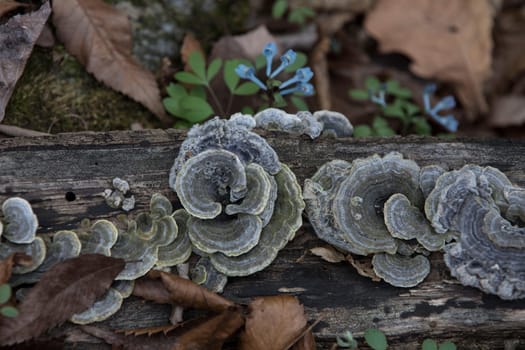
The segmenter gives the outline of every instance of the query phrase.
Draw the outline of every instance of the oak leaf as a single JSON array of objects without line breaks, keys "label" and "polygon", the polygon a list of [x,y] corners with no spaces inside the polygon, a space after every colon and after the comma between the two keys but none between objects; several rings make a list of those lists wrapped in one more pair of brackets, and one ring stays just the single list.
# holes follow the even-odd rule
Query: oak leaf
[{"label": "oak leaf", "polygon": [[279,296],[262,297],[256,298],[249,304],[246,319],[245,329],[240,336],[240,350],[281,350],[290,345],[304,330],[307,324],[303,306],[299,302],[297,298],[289,295],[277,295]]},{"label": "oak leaf", "polygon": [[453,84],[457,95],[472,120],[478,112],[486,113],[487,105],[483,92],[483,82],[491,75],[493,9],[489,0],[444,0],[440,1],[426,0],[415,1],[411,0],[379,0],[366,18],[365,28],[379,41],[381,52],[401,52],[413,59],[411,70],[422,77],[446,81]]},{"label": "oak leaf", "polygon": [[73,314],[81,312],[90,307],[98,297],[102,296],[111,285],[114,279],[123,268],[125,264],[124,260],[96,254],[86,254],[57,264],[45,273],[39,283],[31,289],[18,308],[20,315],[14,319],[0,318],[0,345],[10,345],[31,339],[38,336],[47,329],[55,326],[69,319]]},{"label": "oak leaf", "polygon": [[0,25],[0,122],[3,120],[7,104],[14,90],[16,83],[24,71],[25,65],[42,30],[51,12],[49,2],[45,2],[39,9],[33,12],[26,14],[14,16],[8,20],[5,24]]},{"label": "oak leaf", "polygon": [[100,81],[112,88],[130,97],[143,105],[156,115],[161,121],[168,123],[172,120],[166,115],[160,97],[160,92],[153,74],[135,61],[131,54],[132,46],[131,27],[127,16],[101,0],[53,0],[53,20],[59,40],[63,42],[67,50],[72,54],[85,66],[87,71],[91,73]]},{"label": "oak leaf", "polygon": [[180,306],[206,310],[217,312],[221,312],[234,305],[234,303],[208,290],[189,280],[176,275],[171,274],[164,272],[160,272],[161,279],[168,291],[170,291],[172,303]]}]

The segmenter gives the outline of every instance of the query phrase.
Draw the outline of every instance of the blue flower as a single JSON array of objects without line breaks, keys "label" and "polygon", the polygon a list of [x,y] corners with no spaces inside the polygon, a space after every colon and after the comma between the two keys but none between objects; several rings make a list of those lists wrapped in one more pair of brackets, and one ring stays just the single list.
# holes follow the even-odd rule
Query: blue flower
[{"label": "blue flower", "polygon": [[377,93],[377,95],[374,95],[374,91],[370,89],[368,91],[370,99],[372,102],[377,104],[383,107],[386,107],[386,84],[381,84],[381,85]]},{"label": "blue flower", "polygon": [[290,49],[285,53],[285,54],[280,57],[281,63],[274,72],[271,73],[270,78],[273,78],[280,73],[288,66],[295,62],[297,56],[296,52]]},{"label": "blue flower", "polygon": [[267,88],[255,75],[255,69],[252,67],[247,66],[243,64],[239,64],[235,69],[235,71],[239,77],[250,80],[251,81],[257,85],[263,90],[267,90]]},{"label": "blue flower", "polygon": [[303,94],[305,96],[309,96],[313,95],[314,91],[314,88],[312,84],[307,83],[303,83],[301,82],[295,86],[284,90],[280,91],[280,94],[283,96],[292,93],[299,92]]},{"label": "blue flower", "polygon": [[424,108],[426,113],[435,121],[446,129],[451,132],[456,132],[459,124],[452,114],[446,115],[438,115],[443,110],[450,109],[454,108],[456,104],[455,100],[453,96],[447,96],[437,103],[432,107],[431,104],[431,96],[436,90],[436,84],[428,84],[424,89],[423,96]]},{"label": "blue flower", "polygon": [[304,67],[306,68],[301,68],[296,71],[295,76],[284,82],[279,86],[279,89],[283,89],[293,84],[298,82],[303,83],[307,83],[313,76],[314,75],[312,71],[309,67]]},{"label": "blue flower", "polygon": [[272,63],[274,57],[277,52],[277,47],[275,43],[271,42],[267,44],[263,50],[263,55],[265,56],[266,60],[266,76],[269,77],[271,73]]}]

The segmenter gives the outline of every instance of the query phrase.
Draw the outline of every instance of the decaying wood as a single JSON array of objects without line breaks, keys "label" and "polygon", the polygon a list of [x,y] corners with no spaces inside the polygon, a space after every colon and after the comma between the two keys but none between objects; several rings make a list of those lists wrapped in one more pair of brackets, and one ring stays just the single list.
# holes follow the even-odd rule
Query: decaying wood
[{"label": "decaying wood", "polygon": [[[506,344],[525,345],[525,301],[503,301],[494,296],[486,295],[475,289],[461,286],[446,272],[440,254],[433,254],[433,271],[427,280],[416,288],[400,289],[362,277],[347,263],[330,264],[309,253],[309,249],[323,245],[314,235],[306,219],[305,224],[296,237],[269,268],[252,276],[232,279],[226,288],[225,296],[244,303],[254,296],[287,293],[298,295],[312,321],[323,315],[323,321],[313,329],[317,338],[327,349],[332,343],[335,335],[347,329],[360,336],[366,328],[377,327],[385,331],[393,349],[417,349],[425,337],[453,341],[462,349],[504,349]],[[21,196],[29,200],[40,220],[40,234],[78,227],[83,218],[111,218],[121,213],[106,205],[102,196],[103,189],[111,187],[111,178],[118,177],[128,180],[137,202],[135,214],[146,208],[153,192],[162,192],[178,206],[177,198],[168,186],[168,173],[185,133],[174,130],[145,130],[124,132],[63,134],[48,137],[0,139],[0,202],[11,196]],[[425,138],[381,138],[364,140],[348,139],[344,140],[296,138],[274,133],[265,133],[269,143],[276,148],[281,160],[289,165],[301,183],[326,161],[336,158],[350,160],[371,155],[398,151],[422,165],[437,164],[449,168],[458,168],[468,163],[494,166],[505,172],[512,181],[525,187],[525,140],[445,140]],[[169,321],[170,307],[146,303],[132,296],[120,312],[99,326],[114,329],[145,327],[165,324]],[[86,344],[75,344],[77,349],[100,348],[100,344]]]}]

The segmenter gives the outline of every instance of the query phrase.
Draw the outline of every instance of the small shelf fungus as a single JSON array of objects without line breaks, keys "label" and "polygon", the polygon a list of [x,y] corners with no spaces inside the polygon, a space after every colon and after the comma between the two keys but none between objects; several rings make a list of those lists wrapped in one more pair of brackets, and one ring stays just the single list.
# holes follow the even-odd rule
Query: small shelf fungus
[{"label": "small shelf fungus", "polygon": [[[450,235],[438,236],[422,214],[424,198],[420,185],[422,170],[415,162],[403,158],[401,154],[393,152],[381,157],[376,155],[363,159],[356,159],[351,163],[340,160],[331,161],[322,166],[312,178],[305,181],[304,196],[308,217],[318,236],[327,242],[344,251],[360,255],[375,255],[372,261],[376,273],[391,285],[402,287],[412,287],[421,282],[430,271],[430,265],[426,256],[417,254],[441,249]],[[413,242],[419,247],[409,248]]]},{"label": "small shelf fungus", "polygon": [[33,212],[31,205],[24,199],[19,197],[12,197],[3,202],[2,208],[4,225],[0,223],[0,235],[3,239],[0,243],[0,259],[4,259],[13,253],[18,252],[22,252],[32,257],[32,261],[30,265],[26,266],[17,266],[13,268],[13,274],[23,274],[31,272],[37,269],[44,261],[46,254],[46,246],[42,238],[36,236],[36,231],[38,227],[38,222],[37,218]]},{"label": "small shelf fungus", "polygon": [[185,140],[170,172],[170,185],[176,192],[188,216],[186,223],[188,235],[194,251],[198,254],[208,258],[212,266],[219,272],[228,276],[245,276],[263,269],[274,260],[278,252],[295,234],[302,222],[301,214],[304,207],[299,186],[293,174],[285,165],[280,163],[275,152],[262,137],[250,131],[253,126],[244,115],[235,115],[229,120],[221,120],[216,118],[202,125],[193,127]]},{"label": "small shelf fungus", "polygon": [[150,200],[150,213],[141,213],[133,220],[122,219],[123,223],[127,227],[119,231],[118,238],[111,250],[111,256],[121,258],[125,260],[126,264],[124,268],[116,278],[118,280],[134,280],[144,275],[158,263],[158,255],[160,247],[168,246],[176,239],[178,232],[178,228],[175,219],[171,216],[172,212],[172,208],[171,204],[167,198],[160,194],[154,194]]},{"label": "small shelf fungus", "polygon": [[350,122],[346,116],[338,112],[326,110],[322,110],[314,112],[313,116],[318,122],[322,124],[322,136],[328,136],[338,138],[345,137],[349,137],[353,135],[353,126]]},{"label": "small shelf fungus", "polygon": [[129,194],[130,190],[130,186],[128,182],[120,178],[117,177],[112,180],[113,189],[106,189],[103,193],[105,200],[107,205],[115,209],[121,208],[123,210],[127,212],[131,211],[135,205],[135,199],[134,195]]},{"label": "small shelf fungus", "polygon": [[522,220],[524,205],[523,198],[524,190],[512,184],[505,175],[495,168],[468,165],[459,170],[446,173],[439,177],[435,187],[426,200],[425,208],[427,216],[438,233],[458,232],[459,236],[455,242],[446,245],[444,259],[452,274],[464,285],[476,287],[487,293],[498,295],[500,298],[509,300],[525,298],[525,224]]}]

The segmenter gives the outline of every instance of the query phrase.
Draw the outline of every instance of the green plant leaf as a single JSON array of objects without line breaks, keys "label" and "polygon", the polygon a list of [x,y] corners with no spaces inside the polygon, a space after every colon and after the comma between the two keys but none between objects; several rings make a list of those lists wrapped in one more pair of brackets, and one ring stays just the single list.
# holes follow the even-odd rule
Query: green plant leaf
[{"label": "green plant leaf", "polygon": [[168,98],[164,98],[162,102],[163,102],[164,108],[171,114],[175,116],[181,116],[182,112],[182,110],[179,102],[181,98],[169,97]]},{"label": "green plant leaf", "polygon": [[238,84],[240,80],[240,78],[235,71],[235,68],[238,66],[239,62],[238,60],[227,60],[224,65],[223,76],[226,85],[230,92],[230,93],[234,93],[234,91]]},{"label": "green plant leaf", "polygon": [[203,86],[194,86],[190,91],[190,95],[196,97],[198,97],[204,100],[206,100],[207,99],[206,90]]},{"label": "green plant leaf", "polygon": [[174,127],[174,128],[181,129],[188,129],[193,125],[189,122],[184,120],[179,120],[175,122]]},{"label": "green plant leaf", "polygon": [[412,97],[412,93],[409,89],[401,87],[400,84],[397,80],[390,80],[386,82],[386,92],[396,97],[408,99]]},{"label": "green plant leaf", "polygon": [[416,114],[420,112],[420,108],[416,105],[408,101],[406,101],[402,100],[402,109],[403,107],[406,112],[406,115],[410,116],[414,116]]},{"label": "green plant leaf", "polygon": [[260,112],[271,107],[268,105],[270,104],[264,103],[262,104],[257,108],[257,112]]},{"label": "green plant leaf", "polygon": [[275,1],[272,7],[272,16],[274,19],[278,19],[282,17],[286,11],[288,7],[288,1],[286,0],[278,0],[276,1]]},{"label": "green plant leaf", "polygon": [[177,84],[171,83],[167,86],[166,90],[169,96],[171,97],[175,97],[177,98],[182,97],[187,95],[187,92],[185,88],[181,84]]},{"label": "green plant leaf", "polygon": [[243,96],[248,95],[252,95],[256,93],[260,90],[259,86],[251,82],[244,82],[234,90],[234,94],[237,95],[241,95]]},{"label": "green plant leaf", "polygon": [[438,348],[437,344],[434,340],[430,339],[425,339],[422,344],[422,350],[438,350]]},{"label": "green plant leaf", "polygon": [[419,135],[431,135],[432,133],[432,127],[424,117],[416,117],[412,118],[412,125],[413,123],[415,133]]},{"label": "green plant leaf", "polygon": [[182,109],[182,113],[179,117],[192,123],[198,123],[203,121],[213,114],[214,112],[212,108],[207,101],[201,98],[193,96],[189,96],[180,100],[180,104]]},{"label": "green plant leaf", "polygon": [[402,100],[396,99],[393,104],[390,104],[386,106],[382,109],[385,116],[398,118],[404,120],[405,120],[407,116],[404,111],[400,102]]},{"label": "green plant leaf", "polygon": [[253,108],[249,106],[246,106],[242,108],[241,112],[244,114],[254,115],[255,113]]},{"label": "green plant leaf", "polygon": [[367,100],[369,99],[369,95],[367,91],[358,89],[350,89],[349,92],[350,97],[356,100]]},{"label": "green plant leaf", "polygon": [[216,58],[209,64],[206,76],[207,81],[210,82],[215,77],[222,65],[222,61],[220,58]]},{"label": "green plant leaf", "polygon": [[383,332],[377,329],[367,329],[364,336],[366,342],[372,349],[377,350],[386,350],[387,348],[387,341],[385,336]]},{"label": "green plant leaf", "polygon": [[371,90],[373,92],[377,92],[379,89],[381,85],[381,82],[377,78],[373,76],[370,76],[366,78],[365,82],[365,86],[367,90]]},{"label": "green plant leaf", "polygon": [[183,72],[178,72],[175,74],[175,78],[179,81],[185,83],[197,85],[206,85],[207,83],[205,80],[200,78],[193,73],[189,72],[181,71]]},{"label": "green plant leaf", "polygon": [[367,125],[359,125],[355,127],[353,132],[353,136],[358,138],[361,137],[366,137],[373,136],[373,130]]},{"label": "green plant leaf", "polygon": [[290,100],[291,100],[292,104],[300,111],[308,111],[309,109],[309,108],[305,100],[301,98],[296,96],[292,96]]},{"label": "green plant leaf", "polygon": [[439,350],[457,350],[457,349],[456,345],[452,342],[451,341],[447,341],[445,342],[440,344],[439,346]]},{"label": "green plant leaf", "polygon": [[299,8],[292,9],[288,16],[288,21],[292,23],[296,23],[301,25],[304,24],[309,17],[314,17],[315,13],[311,8],[307,7],[297,7]]},{"label": "green plant leaf", "polygon": [[0,304],[4,304],[10,300],[12,292],[11,290],[11,286],[9,284],[5,283],[5,284],[0,285]]},{"label": "green plant leaf", "polygon": [[290,65],[284,69],[285,72],[292,73],[306,65],[308,60],[308,56],[304,53],[300,52],[297,52],[296,60]]},{"label": "green plant leaf", "polygon": [[203,56],[200,52],[196,51],[195,51],[190,54],[190,55],[188,59],[189,66],[190,66],[194,74],[201,79],[201,80],[206,81],[206,70],[205,66],[206,66],[205,60]]},{"label": "green plant leaf", "polygon": [[287,106],[288,105],[286,101],[283,96],[279,93],[278,92],[273,94],[273,100],[272,107],[279,108],[283,108]]},{"label": "green plant leaf", "polygon": [[336,339],[337,345],[342,348],[346,348],[351,349],[353,350],[357,348],[357,342],[353,337],[351,332],[347,330],[342,334],[337,336]]},{"label": "green plant leaf", "polygon": [[17,309],[15,307],[9,306],[5,306],[1,308],[0,309],[0,314],[6,317],[12,318],[17,317],[19,313]]},{"label": "green plant leaf", "polygon": [[255,67],[256,71],[257,71],[266,66],[266,59],[264,55],[260,54],[255,59]]}]

